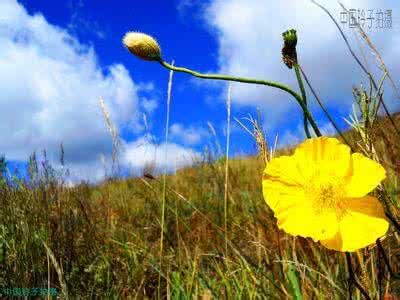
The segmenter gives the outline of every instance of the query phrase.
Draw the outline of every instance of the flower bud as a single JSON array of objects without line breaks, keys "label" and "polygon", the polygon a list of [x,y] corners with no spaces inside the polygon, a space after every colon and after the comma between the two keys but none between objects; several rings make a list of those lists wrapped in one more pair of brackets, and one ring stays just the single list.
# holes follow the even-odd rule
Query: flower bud
[{"label": "flower bud", "polygon": [[140,58],[149,61],[157,61],[161,59],[161,50],[156,40],[152,37],[146,34],[137,32],[129,32],[124,35],[123,42],[125,46],[131,53]]},{"label": "flower bud", "polygon": [[282,34],[283,35],[284,45],[282,49],[283,61],[286,65],[290,70],[293,66],[293,65],[297,64],[297,53],[296,49],[297,41],[297,35],[296,30],[292,29],[287,31]]}]

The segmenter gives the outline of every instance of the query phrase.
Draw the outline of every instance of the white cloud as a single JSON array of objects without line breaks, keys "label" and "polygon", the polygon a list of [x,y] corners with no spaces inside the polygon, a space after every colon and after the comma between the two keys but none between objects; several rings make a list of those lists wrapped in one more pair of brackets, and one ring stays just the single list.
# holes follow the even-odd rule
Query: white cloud
[{"label": "white cloud", "polygon": [[3,0],[0,4],[0,42],[2,46],[0,52],[0,104],[2,111],[0,138],[0,147],[11,160],[25,160],[32,151],[46,148],[50,153],[58,150],[59,144],[64,143],[67,161],[73,162],[97,159],[100,153],[109,154],[111,150],[111,143],[98,100],[99,96],[103,97],[110,112],[111,117],[118,127],[123,127],[129,122],[135,123],[139,97],[139,88],[132,80],[126,68],[120,64],[114,64],[103,69],[98,63],[94,49],[82,44],[64,30],[48,23],[41,14],[30,16],[23,6],[11,0]]},{"label": "white cloud", "polygon": [[151,114],[157,109],[158,105],[158,104],[157,100],[153,99],[150,99],[143,97],[141,103],[141,107],[142,105],[143,110],[149,114]]},{"label": "white cloud", "polygon": [[122,159],[123,163],[131,168],[133,174],[140,175],[146,167],[157,173],[166,170],[169,172],[173,172],[180,168],[191,165],[200,159],[201,157],[200,153],[194,151],[174,143],[164,144],[166,143],[158,144],[150,142],[143,138],[141,138],[125,145],[125,151]]},{"label": "white cloud", "polygon": [[[283,132],[278,138],[278,146],[281,147],[294,146],[299,144],[303,142],[307,138],[305,132],[304,125],[301,121],[300,123],[295,123],[297,124],[293,129],[289,129],[283,130]],[[319,127],[320,131],[323,136],[337,136],[338,134],[336,130],[332,124],[327,121],[323,121],[325,122],[320,122]],[[315,136],[313,130],[309,124],[309,129],[312,135]]]},{"label": "white cloud", "polygon": [[[22,5],[13,0],[0,0],[0,15],[0,106],[3,114],[0,120],[0,151],[6,154],[7,159],[15,161],[25,161],[32,152],[46,149],[50,162],[57,168],[61,167],[58,162],[60,143],[64,145],[66,166],[70,171],[69,180],[74,183],[82,179],[94,181],[102,180],[106,172],[110,172],[112,149],[112,142],[99,101],[100,95],[104,100],[112,121],[120,133],[128,131],[138,134],[142,134],[143,126],[142,113],[151,114],[157,107],[156,93],[153,83],[134,83],[127,69],[121,64],[116,63],[108,66],[100,66],[94,49],[80,42],[65,29],[49,24],[41,14],[29,15]],[[199,155],[195,152],[175,144],[158,146],[154,144],[140,145],[142,138],[134,142],[128,143],[122,140],[123,147],[121,155],[122,167],[130,166],[136,171],[155,160],[157,170],[166,168],[170,171],[176,168],[190,164],[192,158]]]},{"label": "white cloud", "polygon": [[[297,29],[299,38],[298,47],[298,56],[313,85],[327,105],[342,111],[349,111],[351,107],[351,89],[353,84],[359,85],[360,81],[368,82],[349,52],[337,29],[326,13],[309,1],[290,0],[282,1],[251,0],[247,1],[235,0],[212,0],[204,13],[204,20],[209,24],[219,43],[218,55],[219,59],[219,72],[236,75],[277,81],[289,85],[298,90],[294,72],[283,65],[281,57],[282,33],[291,28]],[[296,110],[297,103],[286,93],[266,87],[242,84],[237,84],[233,90],[232,100],[238,104],[262,106],[269,127],[274,128],[280,123],[285,121],[289,114],[301,121],[301,116]],[[393,29],[367,31],[383,56],[388,66],[393,68],[398,65],[396,61],[400,45],[400,26],[393,17]],[[391,9],[395,11],[400,9],[400,5],[384,1],[348,0],[343,2],[347,8],[380,9]],[[340,19],[341,8],[336,1],[324,1],[319,1],[330,9],[336,19]],[[373,71],[377,70],[375,58],[370,54],[370,49],[363,49],[369,60],[369,64]],[[358,53],[358,47],[351,30],[344,30]],[[387,97],[387,101],[398,107],[400,102]],[[391,69],[396,79],[400,74],[399,69]]]},{"label": "white cloud", "polygon": [[90,15],[84,14],[84,4],[83,0],[76,0],[72,1],[69,1],[67,5],[71,11],[71,15],[70,20],[67,26],[68,31],[74,34],[81,33],[87,34],[91,34],[95,36],[100,39],[104,39],[106,36],[106,32],[101,27],[100,23],[92,19]]},{"label": "white cloud", "polygon": [[[298,144],[303,142],[306,138],[305,132],[304,129],[303,124],[299,124],[292,130],[285,130],[282,135],[282,136],[278,138],[278,146],[280,147],[293,146],[298,145]],[[334,127],[331,123],[327,122],[322,124],[320,127],[321,134],[324,136],[334,136],[338,135]],[[310,127],[310,131],[313,132],[311,128]]]},{"label": "white cloud", "polygon": [[[148,96],[154,97],[154,87],[152,83],[134,83],[128,71],[122,64],[116,63],[107,66],[99,65],[94,48],[79,41],[65,29],[51,24],[41,14],[29,15],[25,8],[14,0],[0,0],[0,105],[2,114],[0,120],[0,150],[11,161],[26,161],[31,152],[46,149],[50,160],[56,167],[59,155],[60,143],[64,145],[66,166],[71,170],[71,180],[75,182],[84,179],[95,181],[100,180],[105,174],[104,166],[99,157],[104,156],[108,171],[112,152],[112,142],[99,101],[99,96],[103,98],[112,121],[120,132],[132,132],[136,134],[143,134],[142,113],[152,113],[157,107],[157,100]],[[170,161],[165,161],[162,154],[157,154],[156,158],[160,167],[169,166],[171,160],[177,167],[190,163],[184,159],[195,152],[173,144],[167,146],[161,145],[159,153],[167,152]],[[123,162],[140,168],[152,158],[152,151],[156,146],[137,147],[138,143],[130,143],[127,147]]]},{"label": "white cloud", "polygon": [[281,136],[278,136],[278,147],[280,148],[285,147],[289,147],[294,146],[300,143],[305,140],[306,136],[305,135],[304,128],[302,125],[298,125],[295,129],[291,130],[285,130]]},{"label": "white cloud", "polygon": [[196,145],[202,142],[204,138],[205,138],[209,137],[209,133],[205,128],[193,126],[186,127],[181,124],[177,123],[174,123],[170,128],[170,135],[172,140],[177,140],[183,143],[183,144],[192,145]]}]

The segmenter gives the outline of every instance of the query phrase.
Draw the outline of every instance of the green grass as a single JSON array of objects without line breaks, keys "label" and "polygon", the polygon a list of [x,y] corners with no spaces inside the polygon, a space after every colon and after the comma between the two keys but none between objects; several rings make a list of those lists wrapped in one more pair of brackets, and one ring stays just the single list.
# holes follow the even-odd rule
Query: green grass
[{"label": "green grass", "polygon": [[[225,253],[224,206],[225,165],[223,159],[210,163],[200,163],[195,167],[181,170],[167,178],[166,210],[163,263],[160,271],[159,251],[161,214],[162,177],[107,181],[97,186],[83,184],[69,189],[58,184],[56,175],[32,174],[36,182],[35,186],[16,180],[2,180],[0,198],[0,287],[56,287],[59,293],[79,298],[134,298],[209,299],[214,298],[237,299],[350,299],[362,299],[358,290],[349,283],[345,254],[328,250],[311,240],[287,235],[278,229],[272,213],[264,202],[261,191],[261,178],[264,166],[260,157],[230,159],[228,190],[228,254]],[[400,296],[400,284],[385,270],[382,258],[378,259],[378,249],[374,246],[352,255],[353,267],[358,281],[373,299],[385,295]],[[375,143],[389,176],[385,183],[391,197],[393,213],[399,213],[399,142],[384,124],[384,135],[377,131]],[[391,234],[382,242],[395,273],[400,271],[398,256],[400,252],[399,235],[391,228]],[[161,295],[157,295],[158,278],[161,273]],[[347,133],[353,142],[359,139],[354,132]]]}]

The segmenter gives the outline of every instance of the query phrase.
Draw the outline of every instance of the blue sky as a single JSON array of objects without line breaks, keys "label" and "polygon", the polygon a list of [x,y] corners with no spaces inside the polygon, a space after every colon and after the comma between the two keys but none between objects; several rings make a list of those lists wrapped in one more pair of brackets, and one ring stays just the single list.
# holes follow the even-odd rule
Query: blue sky
[{"label": "blue sky", "polygon": [[[290,28],[297,28],[299,35],[298,54],[301,63],[340,126],[345,127],[344,117],[348,117],[352,104],[351,87],[367,81],[349,54],[335,27],[323,12],[308,1],[285,1],[272,3],[260,0],[156,1],[150,5],[144,1],[90,1],[2,0],[0,7],[4,14],[0,19],[0,40],[4,46],[0,53],[0,87],[3,92],[0,99],[6,117],[0,121],[3,133],[0,151],[16,164],[21,164],[32,152],[47,149],[50,158],[56,166],[60,142],[64,144],[67,164],[76,178],[98,180],[104,176],[104,169],[109,168],[112,151],[112,142],[97,98],[102,97],[119,132],[123,149],[120,157],[123,167],[138,175],[146,165],[155,162],[159,169],[167,168],[171,170],[190,164],[193,159],[200,156],[206,146],[216,147],[207,123],[214,125],[220,143],[224,146],[226,112],[225,105],[227,82],[207,82],[178,73],[174,74],[172,94],[169,146],[164,144],[167,87],[169,72],[156,63],[142,61],[130,55],[120,42],[126,31],[140,31],[153,35],[161,45],[164,60],[203,72],[218,72],[279,81],[297,88],[294,73],[282,64],[280,50],[282,46],[281,33]],[[283,93],[262,87],[234,84],[232,88],[232,116],[239,118],[255,115],[258,107],[261,111],[270,142],[279,134],[281,144],[297,143],[304,138],[301,128],[302,117],[299,109],[292,99]],[[380,50],[396,82],[400,71],[396,60],[400,49],[398,5],[391,1],[360,1],[342,1],[350,9],[393,10],[392,29],[372,28],[366,30]],[[231,155],[255,154],[255,145],[249,135],[232,121]],[[376,60],[365,46],[363,52],[358,46],[352,30],[343,24],[343,28],[359,55],[364,55],[372,71],[379,76]],[[320,126],[327,135],[333,131],[309,94],[311,106]],[[391,110],[398,110],[399,104],[390,85],[386,85],[386,98]],[[341,6],[331,1],[321,1],[331,9],[335,17],[340,18]],[[145,130],[143,116],[146,116],[148,131]]]},{"label": "blue sky", "polygon": [[[156,91],[149,97],[156,97],[158,108],[150,120],[152,124],[152,133],[160,138],[164,130],[165,118],[165,105],[168,76],[168,71],[156,64],[141,61],[130,55],[122,45],[120,41],[126,32],[132,30],[145,32],[156,37],[160,44],[166,45],[163,49],[164,56],[170,61],[174,59],[179,63],[203,70],[217,69],[217,55],[213,53],[211,49],[217,49],[217,41],[199,20],[188,19],[188,15],[179,9],[180,1],[165,3],[161,1],[156,5],[149,6],[144,2],[115,1],[111,7],[108,1],[89,1],[79,0],[65,1],[61,4],[50,1],[29,0],[22,2],[30,13],[42,13],[50,23],[67,29],[83,43],[92,45],[96,52],[100,65],[105,66],[118,62],[123,64],[129,71],[134,82],[154,83]],[[175,74],[173,100],[171,113],[173,123],[178,122],[187,125],[194,125],[208,121],[215,123],[221,122],[220,107],[209,105],[204,101],[208,93],[202,93],[202,88],[198,88],[191,83],[191,78],[185,75]],[[126,139],[130,140],[136,138],[127,134]],[[211,93],[208,97],[214,97]]]}]

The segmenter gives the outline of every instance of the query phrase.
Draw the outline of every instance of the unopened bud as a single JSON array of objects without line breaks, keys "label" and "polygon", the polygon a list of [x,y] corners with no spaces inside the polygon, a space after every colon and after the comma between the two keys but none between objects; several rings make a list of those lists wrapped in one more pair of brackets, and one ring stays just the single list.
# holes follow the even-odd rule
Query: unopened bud
[{"label": "unopened bud", "polygon": [[284,45],[282,49],[283,61],[286,65],[287,67],[291,69],[296,63],[297,65],[297,53],[296,49],[297,41],[297,35],[296,30],[292,29],[287,31],[282,34],[283,35]]},{"label": "unopened bud", "polygon": [[157,61],[161,59],[161,50],[156,40],[152,37],[146,34],[137,32],[129,32],[125,34],[123,39],[123,43],[130,52],[136,56],[142,59],[150,61]]}]

